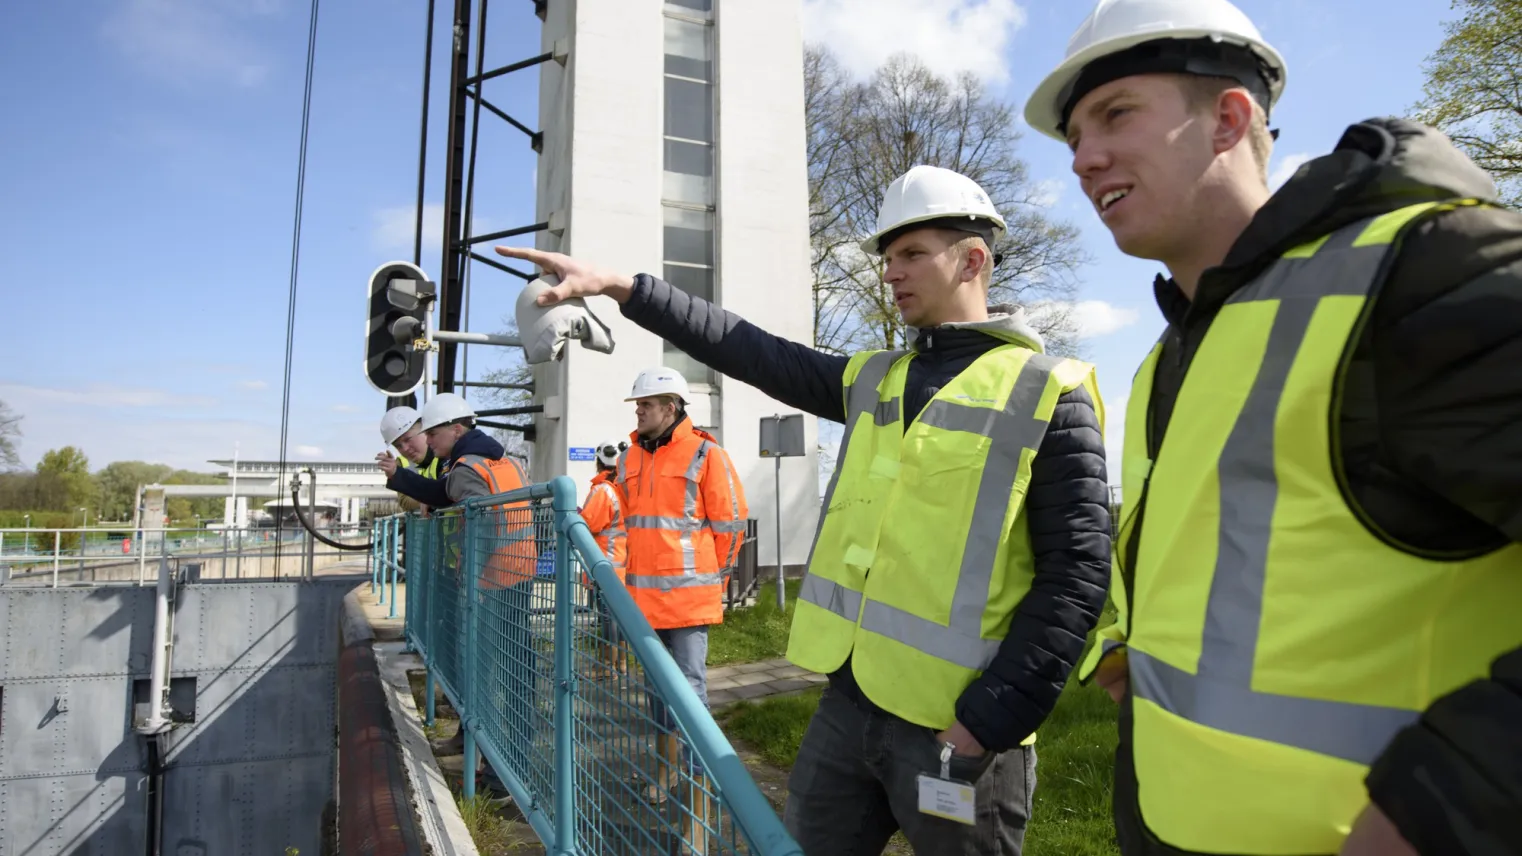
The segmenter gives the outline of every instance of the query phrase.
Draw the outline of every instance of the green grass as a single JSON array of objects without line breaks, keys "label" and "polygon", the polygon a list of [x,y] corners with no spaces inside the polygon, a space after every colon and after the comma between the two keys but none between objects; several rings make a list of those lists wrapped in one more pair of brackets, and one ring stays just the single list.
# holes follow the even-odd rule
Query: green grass
[{"label": "green grass", "polygon": [[1116,737],[1117,707],[1105,692],[1094,685],[1085,687],[1071,681],[1053,712],[1037,733],[1037,781],[1032,824],[1027,834],[1025,853],[1031,856],[1118,856],[1110,807],[1110,793]]},{"label": "green grass", "polygon": [[726,613],[722,623],[710,629],[708,665],[712,667],[735,663],[755,662],[784,656],[789,629],[800,580],[787,580],[786,585],[786,610],[780,612],[776,606],[776,583],[766,583],[760,586],[756,606],[732,610]]},{"label": "green grass", "polygon": [[779,767],[790,768],[794,762],[809,719],[817,707],[822,689],[810,689],[796,695],[774,697],[757,703],[742,701],[729,710],[723,724],[726,732],[743,740],[768,762]]},{"label": "green grass", "polygon": [[507,852],[516,849],[508,822],[493,809],[489,797],[479,794],[468,800],[457,793],[456,802],[465,825],[478,851],[483,854],[494,854]]}]

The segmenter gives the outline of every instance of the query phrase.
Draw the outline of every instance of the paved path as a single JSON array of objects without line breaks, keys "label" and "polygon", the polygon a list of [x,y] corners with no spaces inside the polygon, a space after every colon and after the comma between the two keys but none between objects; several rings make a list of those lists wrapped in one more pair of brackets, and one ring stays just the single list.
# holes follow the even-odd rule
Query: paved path
[{"label": "paved path", "polygon": [[821,685],[827,680],[826,676],[810,672],[782,658],[751,663],[708,668],[708,686],[710,706],[715,709],[743,700],[755,701],[773,696],[795,693],[810,687]]}]

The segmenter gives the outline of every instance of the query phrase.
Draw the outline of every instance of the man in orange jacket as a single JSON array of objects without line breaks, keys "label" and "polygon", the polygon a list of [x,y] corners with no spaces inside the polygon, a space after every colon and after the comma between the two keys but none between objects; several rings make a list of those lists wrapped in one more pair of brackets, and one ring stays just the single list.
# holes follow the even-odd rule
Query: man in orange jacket
[{"label": "man in orange jacket", "polygon": [[[596,447],[597,470],[584,506],[580,512],[599,548],[608,558],[620,582],[625,580],[627,551],[624,507],[625,503],[615,480],[619,455],[628,448],[628,442],[605,442]],[[627,655],[605,601],[599,596],[600,642],[604,663],[622,673],[627,672]]]},{"label": "man in orange jacket", "polygon": [[[709,434],[694,427],[684,408],[690,395],[684,377],[675,370],[658,366],[639,373],[627,400],[636,403],[637,430],[631,435],[632,446],[619,458],[616,481],[625,500],[628,553],[626,586],[701,701],[707,706],[706,662],[709,626],[723,622],[723,574],[738,558],[748,512],[742,486],[727,454]],[[695,772],[690,753],[684,752],[669,710],[651,693],[651,713],[661,731],[656,748],[664,762],[654,798],[675,787],[684,755],[688,771]],[[705,822],[706,813],[686,814],[694,825]]]}]

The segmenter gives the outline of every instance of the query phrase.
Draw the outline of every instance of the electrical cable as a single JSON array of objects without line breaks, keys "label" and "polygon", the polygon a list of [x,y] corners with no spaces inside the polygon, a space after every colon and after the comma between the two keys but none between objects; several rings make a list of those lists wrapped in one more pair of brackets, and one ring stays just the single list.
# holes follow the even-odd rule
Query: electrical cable
[{"label": "electrical cable", "polygon": [[[300,241],[306,165],[308,145],[319,0],[311,1],[299,151],[286,329],[279,457],[280,473],[284,473],[288,455],[287,450],[290,408],[290,397],[297,295]],[[282,543],[282,515],[276,514],[274,573],[277,577]]]}]

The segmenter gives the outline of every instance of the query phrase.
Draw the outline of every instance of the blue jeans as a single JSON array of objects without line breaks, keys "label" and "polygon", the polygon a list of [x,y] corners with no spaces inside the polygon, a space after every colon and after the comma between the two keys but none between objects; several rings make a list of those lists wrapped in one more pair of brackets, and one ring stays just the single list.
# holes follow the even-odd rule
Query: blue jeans
[{"label": "blue jeans", "polygon": [[[657,635],[670,653],[689,685],[697,695],[704,708],[708,708],[706,661],[708,646],[708,625],[690,627],[656,630]],[[652,684],[645,688],[650,712],[658,728],[665,732],[678,732],[676,719],[669,708],[658,696],[658,692]],[[697,772],[696,759],[684,740],[682,744],[683,759],[690,771]]]}]

